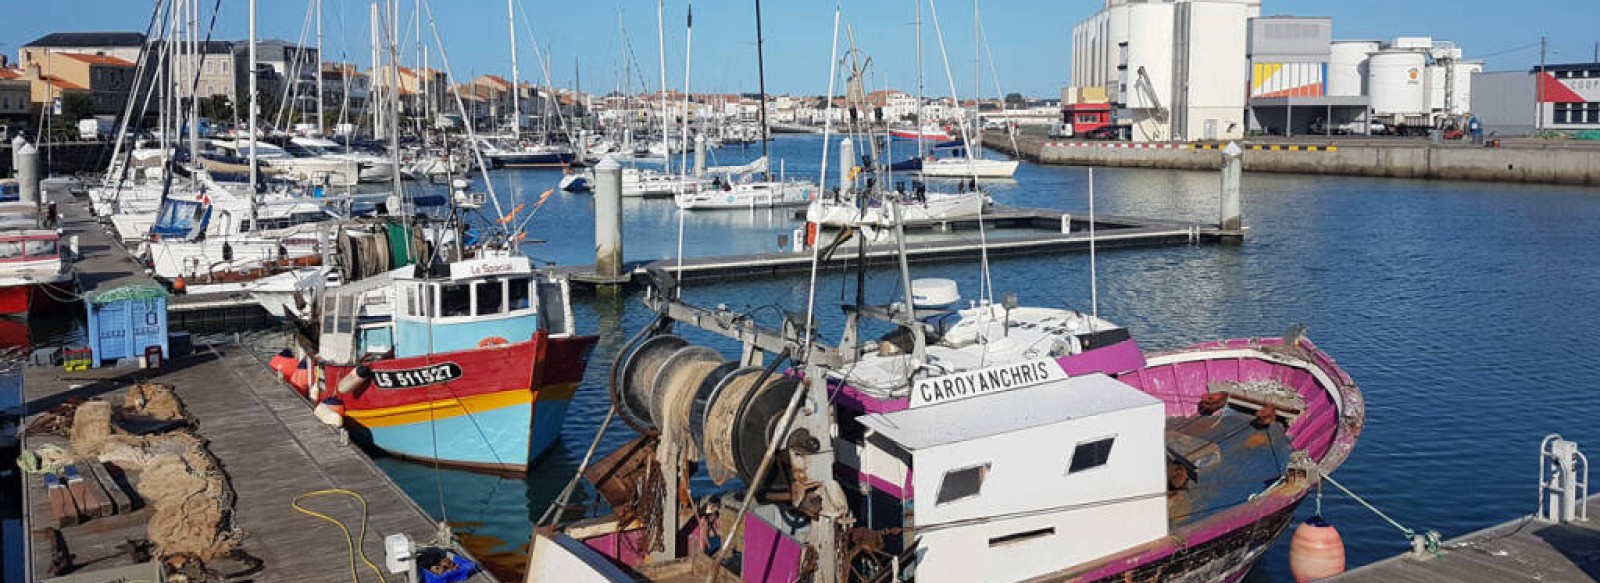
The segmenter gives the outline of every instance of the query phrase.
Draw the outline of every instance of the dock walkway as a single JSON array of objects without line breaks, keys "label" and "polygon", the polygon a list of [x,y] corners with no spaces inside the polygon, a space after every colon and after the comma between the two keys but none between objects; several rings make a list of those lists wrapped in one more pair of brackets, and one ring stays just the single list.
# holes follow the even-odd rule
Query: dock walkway
[{"label": "dock walkway", "polygon": [[[987,231],[987,254],[992,257],[1088,250],[1090,242],[1088,214],[1042,209],[998,207],[984,216],[983,224]],[[624,282],[654,270],[674,275],[681,281],[713,281],[801,273],[809,271],[813,255],[810,250],[798,252],[773,252],[690,258],[683,259],[681,269],[675,260],[664,260],[631,264],[632,274],[624,272]],[[1172,220],[1096,215],[1094,244],[1099,248],[1188,245],[1223,241],[1224,233],[1216,226]],[[981,244],[976,216],[958,219],[919,221],[907,224],[908,241],[905,246],[909,262],[977,260],[986,245]],[[595,274],[595,266],[556,266],[552,271],[582,285],[619,283]],[[830,269],[853,264],[857,259],[857,239],[852,239],[819,264]],[[867,262],[881,264],[897,255],[897,248],[887,236],[884,241],[867,244]],[[835,233],[827,230],[818,236],[818,245],[827,245]],[[1070,227],[1062,232],[1063,221]]]},{"label": "dock walkway", "polygon": [[[312,415],[311,408],[246,347],[232,346],[220,348],[207,347],[156,372],[125,368],[67,372],[55,367],[30,367],[25,371],[24,386],[30,423],[41,412],[73,398],[101,397],[119,403],[125,386],[143,380],[171,384],[235,491],[234,524],[244,534],[240,549],[261,562],[255,568],[231,562],[217,566],[226,574],[237,574],[258,581],[328,581],[348,579],[351,563],[345,534],[331,523],[295,511],[290,504],[300,493],[341,488],[361,495],[367,508],[344,496],[306,499],[301,505],[342,520],[356,537],[365,511],[368,529],[360,548],[382,570],[385,535],[404,532],[419,545],[435,539],[438,525],[361,451]],[[96,570],[132,564],[132,559],[118,547],[130,540],[144,539],[151,510],[147,506],[134,513],[98,518],[60,530],[76,565]],[[51,514],[41,476],[28,476],[33,573],[42,579],[52,559],[46,530]],[[65,441],[56,436],[26,436],[24,448]],[[361,579],[375,577],[365,565],[359,565]],[[473,581],[493,581],[489,575],[478,574]]]},{"label": "dock walkway", "polygon": [[[1600,516],[1568,524],[1545,522],[1529,516],[1446,541],[1440,556],[1418,559],[1405,554],[1355,569],[1326,581],[1341,583],[1381,582],[1386,583],[1431,583],[1441,581],[1465,583],[1524,581],[1559,582],[1585,582],[1600,581]],[[1590,509],[1600,510],[1600,495],[1588,499]]]}]

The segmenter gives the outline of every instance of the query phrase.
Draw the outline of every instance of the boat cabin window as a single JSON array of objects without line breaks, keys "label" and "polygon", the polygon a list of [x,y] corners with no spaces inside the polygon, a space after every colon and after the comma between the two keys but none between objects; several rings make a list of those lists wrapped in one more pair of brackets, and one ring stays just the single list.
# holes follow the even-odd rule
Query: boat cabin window
[{"label": "boat cabin window", "polygon": [[541,319],[540,326],[551,334],[559,334],[571,332],[565,308],[567,304],[563,296],[564,291],[560,284],[553,282],[541,282],[536,284],[539,294],[538,301],[549,308],[541,311]]},{"label": "boat cabin window", "polygon": [[322,309],[322,333],[333,333],[335,330],[335,323],[337,319],[337,296],[330,295],[324,298]]},{"label": "boat cabin window", "polygon": [[22,241],[12,241],[0,241],[0,259],[9,259],[23,257]]},{"label": "boat cabin window", "polygon": [[516,277],[507,280],[508,288],[508,297],[510,309],[515,310],[527,309],[531,307],[530,300],[530,279],[523,277]]},{"label": "boat cabin window", "polygon": [[1069,475],[1105,465],[1108,461],[1114,440],[1114,436],[1085,442],[1077,444],[1073,452],[1068,470]]},{"label": "boat cabin window", "polygon": [[498,279],[475,283],[477,303],[476,315],[490,315],[503,313],[505,305],[505,290],[503,281]]},{"label": "boat cabin window", "polygon": [[351,296],[343,296],[339,298],[338,307],[338,313],[337,332],[346,334],[354,332],[355,313],[355,297]]},{"label": "boat cabin window", "polygon": [[417,304],[417,299],[418,291],[416,286],[407,286],[403,287],[404,307],[403,314],[407,316],[421,316]]},{"label": "boat cabin window", "polygon": [[57,245],[57,241],[53,239],[34,239],[25,242],[25,252],[28,257],[34,258],[58,256]]},{"label": "boat cabin window", "polygon": [[937,495],[936,504],[943,504],[975,496],[979,493],[989,468],[989,464],[974,466],[955,470],[945,473]]},{"label": "boat cabin window", "polygon": [[466,284],[444,284],[439,287],[439,301],[440,317],[472,316],[471,299],[471,287]]}]

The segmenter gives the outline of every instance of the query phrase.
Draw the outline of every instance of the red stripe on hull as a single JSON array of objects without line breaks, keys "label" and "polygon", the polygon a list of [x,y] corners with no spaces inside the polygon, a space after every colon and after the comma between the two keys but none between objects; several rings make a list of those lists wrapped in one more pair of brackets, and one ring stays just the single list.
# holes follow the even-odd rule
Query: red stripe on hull
[{"label": "red stripe on hull", "polygon": [[[390,371],[416,369],[449,362],[460,366],[462,377],[442,383],[412,388],[379,388],[373,385],[343,398],[347,409],[357,410],[380,409],[513,390],[529,390],[557,384],[581,381],[589,353],[598,338],[591,336],[553,339],[541,330],[531,340],[494,348],[480,348],[414,357],[380,360],[367,364],[373,371]],[[325,364],[322,368],[325,375],[324,393],[334,390],[340,380],[355,367]]]}]

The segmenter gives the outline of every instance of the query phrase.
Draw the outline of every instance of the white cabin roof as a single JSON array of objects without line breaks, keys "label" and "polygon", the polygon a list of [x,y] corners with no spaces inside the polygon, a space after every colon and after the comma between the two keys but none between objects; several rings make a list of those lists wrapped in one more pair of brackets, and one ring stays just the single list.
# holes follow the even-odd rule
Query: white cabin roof
[{"label": "white cabin roof", "polygon": [[894,412],[863,415],[857,419],[864,426],[895,442],[908,451],[914,451],[993,436],[1118,411],[1163,405],[1160,400],[1103,374],[1097,373],[1040,385]]}]

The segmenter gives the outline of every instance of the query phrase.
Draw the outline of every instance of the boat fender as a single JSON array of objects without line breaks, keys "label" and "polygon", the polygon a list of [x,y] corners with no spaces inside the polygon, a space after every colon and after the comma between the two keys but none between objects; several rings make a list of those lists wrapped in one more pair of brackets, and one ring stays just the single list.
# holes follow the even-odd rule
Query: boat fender
[{"label": "boat fender", "polygon": [[288,378],[290,385],[302,392],[308,391],[310,383],[310,374],[308,364],[302,360],[297,364],[296,368],[292,370]]},{"label": "boat fender", "polygon": [[492,336],[482,339],[476,346],[480,348],[497,347],[508,345],[508,341],[504,338],[496,336]]},{"label": "boat fender", "polygon": [[186,281],[181,275],[172,282],[172,289],[175,294],[183,294],[186,290]]},{"label": "boat fender", "polygon": [[352,394],[366,387],[374,376],[371,368],[365,365],[359,365],[348,374],[341,378],[337,386],[337,391],[339,395],[347,395]]},{"label": "boat fender", "polygon": [[296,365],[296,360],[290,350],[286,348],[282,350],[269,360],[269,367],[284,377],[287,378],[293,370]]},{"label": "boat fender", "polygon": [[326,424],[333,427],[339,427],[343,425],[345,407],[343,402],[334,395],[320,401],[314,409],[314,416],[321,421]]},{"label": "boat fender", "polygon": [[1291,573],[1297,583],[1304,583],[1337,575],[1345,572],[1345,549],[1338,531],[1320,516],[1313,516],[1297,527],[1292,539],[1289,553]]},{"label": "boat fender", "polygon": [[816,244],[818,229],[818,224],[815,222],[807,222],[806,227],[806,239],[805,243],[808,248],[816,246]]}]

